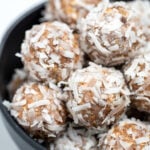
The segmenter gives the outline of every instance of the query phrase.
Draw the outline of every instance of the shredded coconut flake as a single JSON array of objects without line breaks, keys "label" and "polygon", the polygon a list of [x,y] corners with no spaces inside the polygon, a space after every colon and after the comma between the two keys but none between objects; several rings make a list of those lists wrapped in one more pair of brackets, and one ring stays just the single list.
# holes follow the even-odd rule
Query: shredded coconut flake
[{"label": "shredded coconut flake", "polygon": [[30,104],[28,104],[28,108],[30,109],[31,108],[39,107],[45,105],[50,105],[50,101],[48,100],[39,100],[36,102],[34,102]]}]

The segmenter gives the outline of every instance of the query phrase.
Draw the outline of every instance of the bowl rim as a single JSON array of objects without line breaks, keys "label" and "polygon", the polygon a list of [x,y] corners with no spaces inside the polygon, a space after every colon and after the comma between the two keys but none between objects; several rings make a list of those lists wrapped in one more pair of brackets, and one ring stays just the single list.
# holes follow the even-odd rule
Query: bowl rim
[{"label": "bowl rim", "polygon": [[[3,101],[2,98],[3,100],[1,93],[0,94],[0,109],[2,113],[3,117],[4,117],[11,127],[19,136],[20,137],[27,143],[29,144],[34,148],[42,150],[46,150],[46,148],[39,143],[34,140],[26,133],[25,132],[20,126],[14,119],[10,114],[7,108],[3,105]],[[45,6],[45,2],[40,2],[40,3],[33,7],[32,7],[26,11],[26,12],[21,15],[11,23],[4,33],[0,43],[0,60],[2,55],[2,54],[4,50],[5,44],[6,44],[8,39],[10,35],[13,31],[19,24],[33,13],[39,10],[40,9],[41,9]]]}]

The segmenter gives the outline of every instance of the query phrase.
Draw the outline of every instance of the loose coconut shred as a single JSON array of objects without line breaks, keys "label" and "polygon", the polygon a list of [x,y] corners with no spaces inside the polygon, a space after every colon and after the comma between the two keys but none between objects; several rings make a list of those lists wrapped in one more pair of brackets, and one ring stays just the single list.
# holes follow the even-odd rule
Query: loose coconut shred
[{"label": "loose coconut shred", "polygon": [[49,87],[43,85],[39,83],[30,82],[24,84],[17,90],[15,96],[14,94],[13,101],[9,105],[5,102],[4,104],[10,109],[11,115],[15,117],[20,125],[24,127],[29,133],[38,138],[40,138],[44,139],[44,138],[48,139],[51,137],[56,137],[61,132],[65,129],[67,113],[66,114],[66,109],[62,101],[63,97],[61,90],[51,83],[50,83]]},{"label": "loose coconut shred", "polygon": [[83,50],[88,54],[92,61],[93,61],[98,64],[102,64],[108,66],[112,66],[119,65],[123,63],[127,60],[133,57],[138,54],[138,49],[142,46],[143,42],[141,39],[143,33],[139,25],[138,27],[135,21],[139,15],[138,11],[136,11],[130,7],[128,7],[126,3],[122,2],[110,3],[107,1],[103,2],[105,3],[100,3],[96,8],[92,9],[85,19],[82,19],[79,23],[78,27],[81,33],[80,39],[80,43]]},{"label": "loose coconut shred", "polygon": [[52,82],[56,83],[63,80],[67,80],[67,79],[74,70],[82,67],[82,52],[79,50],[78,43],[71,30],[66,24],[59,22],[47,22],[38,25],[34,25],[32,29],[27,31],[26,30],[26,34],[25,39],[22,45],[22,51],[21,49],[22,58],[23,64],[24,62],[25,69],[29,71],[29,76],[33,79],[37,81]]},{"label": "loose coconut shred", "polygon": [[137,109],[141,111],[145,111],[149,113],[150,113],[150,53],[146,53],[148,54],[141,55],[138,57],[126,63],[123,69],[125,77],[126,80],[130,90],[132,94],[131,97],[131,104]]},{"label": "loose coconut shred", "polygon": [[99,150],[149,150],[150,148],[150,127],[145,124],[139,121],[135,120],[132,120],[126,119],[122,121],[121,121],[115,125],[115,126],[111,128],[106,135],[101,137],[99,141]]},{"label": "loose coconut shred", "polygon": [[124,113],[126,109],[126,108],[129,104],[129,92],[126,86],[123,76],[121,72],[112,68],[107,68],[91,63],[90,62],[90,66],[86,68],[79,70],[75,71],[69,79],[68,82],[69,86],[68,90],[70,93],[70,97],[67,106],[72,116],[75,123],[80,125],[84,125],[86,127],[101,130],[103,130],[107,128],[107,126],[112,124],[120,118]]}]

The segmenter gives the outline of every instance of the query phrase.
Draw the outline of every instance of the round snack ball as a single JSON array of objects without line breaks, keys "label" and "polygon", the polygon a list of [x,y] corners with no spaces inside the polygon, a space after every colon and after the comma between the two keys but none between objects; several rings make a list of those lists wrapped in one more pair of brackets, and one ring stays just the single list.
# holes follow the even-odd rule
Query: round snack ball
[{"label": "round snack ball", "polygon": [[150,128],[145,124],[139,121],[135,120],[132,120],[126,119],[124,120],[119,122],[119,123],[112,127],[104,137],[100,138],[99,143],[99,150],[149,150],[150,148]]},{"label": "round snack ball", "polygon": [[148,0],[135,0],[137,1],[133,1],[129,3],[129,6],[133,9],[134,9],[139,12],[139,15],[136,21],[138,25],[142,27],[143,33],[144,34],[143,39],[143,45],[140,50],[141,52],[150,51],[150,8],[149,10],[150,6],[150,1]]},{"label": "round snack ball", "polygon": [[64,105],[62,100],[63,96],[61,90],[57,87],[51,83],[50,82],[50,87],[43,85],[39,83],[30,82],[22,85],[16,92],[13,98],[13,100],[10,106],[11,115],[15,117],[15,118],[21,126],[25,128],[32,136],[39,138],[44,138],[48,139],[52,137],[56,137],[61,131],[65,130],[66,120],[67,115],[66,113],[66,109]]},{"label": "round snack ball", "polygon": [[69,79],[68,81],[69,87],[65,90],[69,90],[70,97],[68,98],[67,107],[72,116],[75,123],[88,128],[99,130],[103,132],[110,125],[111,125],[115,122],[120,119],[120,118],[124,113],[129,103],[129,92],[126,86],[123,76],[121,72],[112,68],[107,68],[91,63],[89,67],[75,71]]},{"label": "round snack ball", "polygon": [[55,144],[51,144],[50,149],[53,150],[97,150],[97,142],[95,137],[91,135],[86,135],[86,130],[84,129],[76,129],[74,128],[70,125],[66,132],[64,132],[62,136],[57,139],[56,140],[54,143]]},{"label": "round snack ball", "polygon": [[23,83],[27,81],[27,72],[23,69],[16,69],[14,74],[13,75],[11,80],[9,84],[8,85],[8,89],[10,97],[11,98],[12,98],[16,91]]},{"label": "round snack ball", "polygon": [[131,92],[131,104],[137,109],[141,111],[145,111],[150,113],[150,80],[149,82],[150,76],[150,53],[146,53],[148,54],[141,55],[126,63],[124,67],[123,68],[124,75],[128,85]]},{"label": "round snack ball", "polygon": [[150,9],[150,4],[149,0],[135,0],[137,1],[132,1],[128,3],[131,8],[139,12],[139,15],[136,21],[138,21],[142,26],[143,24],[143,28],[144,27],[150,26],[150,11],[149,7]]},{"label": "round snack ball", "polygon": [[88,54],[92,61],[93,61],[98,64],[102,64],[108,66],[113,66],[123,64],[124,62],[132,57],[138,53],[137,51],[141,44],[140,36],[142,36],[142,31],[138,25],[135,22],[136,17],[137,19],[138,13],[129,7],[124,2],[108,3],[107,2],[100,5],[99,5],[90,12],[85,19],[82,19],[79,24],[79,29],[81,33],[80,40],[81,48]]},{"label": "round snack ball", "polygon": [[104,1],[102,0],[69,0],[49,0],[48,4],[47,2],[46,10],[44,14],[44,18],[47,20],[52,20],[56,19],[64,22],[68,24],[73,28],[75,28],[78,21],[79,20],[87,15],[91,9],[95,7],[99,2]]},{"label": "round snack ball", "polygon": [[71,72],[78,68],[82,68],[82,54],[78,46],[78,43],[71,30],[66,24],[59,22],[47,22],[37,25],[33,26],[32,29],[27,31],[26,34],[25,39],[22,45],[22,50],[21,52],[22,56],[22,60],[25,66],[26,70],[30,71],[29,72],[29,76],[33,79],[39,81],[48,81],[56,83],[60,81],[65,80],[70,76]]}]

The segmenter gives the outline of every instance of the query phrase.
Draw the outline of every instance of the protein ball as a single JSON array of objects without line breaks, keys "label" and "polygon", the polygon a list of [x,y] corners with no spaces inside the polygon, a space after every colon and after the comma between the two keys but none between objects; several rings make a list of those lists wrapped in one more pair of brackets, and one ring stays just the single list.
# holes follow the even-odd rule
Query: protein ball
[{"label": "protein ball", "polygon": [[102,1],[102,0],[70,0],[72,1],[68,0],[49,0],[49,1],[46,6],[46,10],[44,14],[44,18],[47,20],[52,20],[56,19],[64,22],[71,26],[73,28],[75,28],[78,21],[79,20],[87,15],[91,9],[95,7],[98,3]]},{"label": "protein ball", "polygon": [[61,90],[57,87],[51,83],[50,82],[50,87],[43,85],[39,83],[30,82],[22,85],[16,92],[13,98],[13,100],[9,107],[12,116],[17,120],[20,125],[28,131],[31,135],[36,137],[37,138],[47,139],[55,137],[59,134],[65,129],[67,113],[66,115],[66,109],[64,105],[62,100],[63,96]]},{"label": "protein ball", "polygon": [[126,119],[122,121],[121,121],[118,123],[113,127],[108,132],[104,137],[100,138],[99,145],[99,150],[136,150],[149,150],[150,148],[150,128],[145,124],[139,121],[135,120],[132,120]]},{"label": "protein ball", "polygon": [[141,54],[143,52],[150,51],[150,8],[149,10],[150,6],[150,1],[148,0],[135,0],[137,1],[133,1],[129,3],[129,6],[133,8],[134,9],[139,12],[139,15],[136,21],[139,26],[141,26],[141,28],[143,31],[144,36],[143,37],[141,40],[143,40],[142,43],[143,41],[143,45],[140,50]]},{"label": "protein ball", "polygon": [[18,88],[25,82],[26,82],[28,77],[27,76],[27,72],[23,69],[16,69],[14,74],[13,75],[11,80],[9,84],[8,85],[8,89],[10,97],[11,98],[12,98]]},{"label": "protein ball", "polygon": [[82,19],[78,26],[81,33],[80,40],[81,48],[88,54],[92,61],[98,64],[102,64],[108,66],[114,66],[122,64],[127,60],[131,58],[138,53],[137,51],[140,46],[141,46],[141,42],[140,38],[142,35],[142,31],[138,25],[136,24],[135,20],[138,16],[138,12],[134,11],[134,9],[130,9],[124,2],[108,3],[106,0],[106,2],[99,5],[90,12],[85,19]]},{"label": "protein ball", "polygon": [[64,132],[62,136],[57,139],[56,140],[54,143],[55,144],[51,144],[50,149],[51,150],[97,150],[97,142],[95,137],[91,135],[86,135],[86,130],[84,129],[76,129],[74,128],[70,125],[66,132]]},{"label": "protein ball", "polygon": [[70,97],[67,103],[67,107],[72,116],[75,123],[85,127],[102,131],[106,130],[108,126],[119,120],[120,118],[124,113],[129,103],[129,92],[126,86],[123,76],[121,72],[112,68],[107,68],[91,63],[90,62],[90,66],[86,68],[75,71],[69,79],[68,82],[69,86],[67,90],[69,91]]},{"label": "protein ball", "polygon": [[150,53],[146,53],[148,54],[141,55],[126,63],[124,67],[123,66],[124,75],[128,85],[131,92],[131,104],[137,109],[141,111],[149,112],[150,113],[150,77]]},{"label": "protein ball", "polygon": [[47,22],[37,25],[33,26],[31,30],[28,30],[26,33],[25,39],[22,45],[22,50],[21,52],[22,56],[22,60],[25,66],[26,70],[30,71],[29,72],[29,76],[33,79],[37,81],[44,81],[56,83],[63,80],[67,80],[71,73],[72,72],[77,69],[82,67],[82,54],[78,46],[78,43],[73,35],[71,30],[66,24],[58,22]]},{"label": "protein ball", "polygon": [[141,26],[146,27],[150,26],[150,19],[149,21],[150,17],[150,11],[149,6],[150,8],[150,4],[149,0],[135,0],[137,1],[132,1],[127,4],[131,7],[133,7],[131,8],[139,12],[140,15],[138,17],[136,21],[140,23],[139,25],[143,25]]}]

